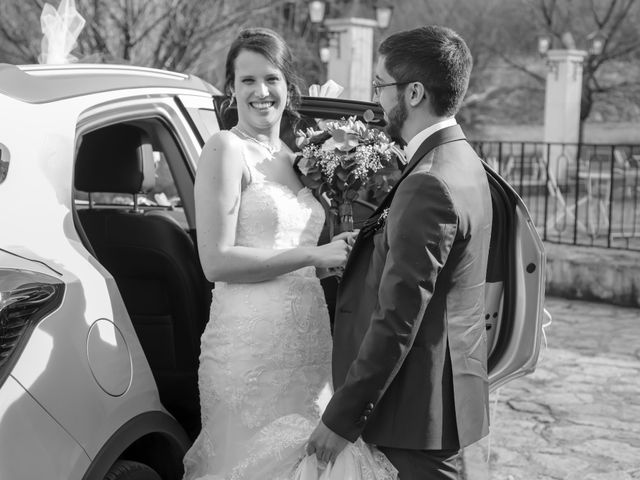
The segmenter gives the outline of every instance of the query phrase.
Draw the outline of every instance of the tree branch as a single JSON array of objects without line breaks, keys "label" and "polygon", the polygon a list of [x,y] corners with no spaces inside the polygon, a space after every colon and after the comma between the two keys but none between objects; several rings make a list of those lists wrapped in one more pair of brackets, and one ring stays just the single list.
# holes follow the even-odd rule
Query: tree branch
[{"label": "tree branch", "polygon": [[539,82],[545,82],[545,77],[531,71],[524,66],[514,61],[508,56],[496,49],[492,45],[484,44],[487,49],[492,52],[499,57],[509,65],[517,70],[522,72],[526,74],[534,79]]}]

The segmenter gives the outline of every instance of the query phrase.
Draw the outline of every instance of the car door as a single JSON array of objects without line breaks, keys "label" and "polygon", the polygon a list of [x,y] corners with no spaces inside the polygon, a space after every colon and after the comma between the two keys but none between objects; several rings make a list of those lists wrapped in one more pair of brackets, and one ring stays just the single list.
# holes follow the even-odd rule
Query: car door
[{"label": "car door", "polygon": [[[485,315],[489,352],[488,362],[490,386],[493,390],[513,379],[533,371],[537,363],[542,335],[542,326],[548,314],[544,309],[545,261],[544,247],[525,205],[512,187],[485,163],[493,204],[493,223],[485,297]],[[297,119],[285,115],[281,128],[281,137],[293,151],[297,150],[293,125],[300,129],[315,124],[318,120],[333,119],[355,116],[364,121],[364,113],[368,110],[369,125],[383,128],[385,123],[383,111],[378,104],[367,102],[321,97],[303,97],[298,112],[301,118]],[[204,140],[219,128],[228,129],[238,121],[235,107],[229,107],[224,96],[214,96],[212,101],[216,116],[214,129],[201,128],[201,134]],[[358,206],[354,210],[354,222],[356,227],[368,217],[383,196],[369,194],[366,199],[359,199]],[[330,311],[334,308],[337,285],[334,280],[324,280],[323,285]],[[400,175],[387,174],[389,189]],[[190,111],[191,115],[203,115],[195,105],[195,110]],[[212,115],[211,105],[207,105],[205,115]],[[325,230],[324,239],[328,239]]]},{"label": "car door", "polygon": [[[78,230],[83,232],[86,246],[104,269],[103,273],[113,287],[113,295],[121,304],[129,319],[121,320],[132,325],[154,377],[163,406],[178,420],[192,439],[200,430],[197,373],[200,337],[207,321],[212,289],[202,273],[195,246],[194,177],[202,140],[190,117],[185,116],[184,105],[168,95],[149,95],[145,99],[123,97],[86,110],[79,119],[77,133],[79,145],[75,161],[74,190]],[[134,160],[138,156],[142,158],[143,172],[138,171]],[[143,177],[139,192],[130,188]],[[111,170],[121,171],[118,175],[104,175],[100,173]]]}]

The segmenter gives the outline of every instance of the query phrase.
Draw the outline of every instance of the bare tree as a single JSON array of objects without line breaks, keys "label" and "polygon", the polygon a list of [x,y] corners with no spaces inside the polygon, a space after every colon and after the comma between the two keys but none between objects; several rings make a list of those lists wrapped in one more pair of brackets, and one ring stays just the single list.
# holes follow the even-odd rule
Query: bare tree
[{"label": "bare tree", "polygon": [[[87,61],[127,63],[186,72],[204,73],[206,77],[215,77],[209,66],[214,52],[227,48],[231,38],[239,28],[247,24],[249,18],[268,18],[274,10],[286,1],[279,0],[76,0],[77,9],[87,22],[78,40],[78,47],[73,53]],[[41,0],[4,0],[0,6],[0,53],[5,59],[14,63],[36,63],[40,51],[41,35],[39,25],[39,17],[45,2]]]},{"label": "bare tree", "polygon": [[544,33],[553,39],[552,48],[568,48],[566,43],[571,36],[578,48],[586,48],[597,34],[604,39],[602,52],[590,52],[584,63],[581,120],[587,119],[597,104],[599,111],[617,111],[616,120],[640,112],[640,89],[637,80],[639,73],[637,65],[640,55],[640,2],[636,0],[485,0],[481,2],[469,0],[408,0],[397,3],[390,31],[416,27],[426,24],[439,24],[451,27],[464,37],[474,56],[474,69],[461,117],[471,122],[494,116],[538,123],[541,119],[546,74],[543,61],[537,57],[537,38]]},{"label": "bare tree", "polygon": [[533,88],[526,80],[523,85],[521,77],[517,82],[512,76],[505,75],[505,64],[495,46],[499,44],[509,45],[510,55],[518,56],[528,47],[522,33],[532,29],[522,18],[522,12],[513,9],[513,0],[485,0],[481,2],[466,0],[409,0],[397,3],[389,33],[399,30],[418,27],[428,24],[436,24],[450,27],[462,35],[470,49],[474,60],[474,65],[467,95],[458,117],[459,121],[471,125],[484,122],[496,115],[508,116],[511,112],[505,107],[509,100],[522,91]]},{"label": "bare tree", "polygon": [[590,116],[597,101],[614,101],[622,97],[637,104],[640,99],[637,78],[638,72],[633,70],[633,65],[640,57],[640,32],[637,28],[640,17],[640,3],[635,0],[592,0],[577,2],[566,0],[524,0],[536,19],[540,32],[549,35],[555,48],[581,48],[588,49],[591,42],[598,39],[602,41],[600,51],[588,50],[588,55],[584,61],[580,118],[582,122]]},{"label": "bare tree", "polygon": [[[566,46],[563,40],[569,32],[578,47],[585,48],[595,33],[603,34],[603,51],[590,54],[585,61],[581,115],[583,121],[596,109],[599,113],[612,111],[617,119],[640,114],[640,88],[638,84],[640,52],[640,0],[428,0],[404,0],[396,3],[392,24],[387,32],[376,31],[377,40],[395,31],[427,24],[449,25],[463,35],[474,55],[474,69],[461,117],[468,122],[483,121],[495,117],[501,120],[538,123],[541,119],[545,80],[544,63],[536,54],[537,36],[547,34],[554,39],[555,47]],[[307,0],[76,0],[77,8],[87,21],[74,54],[84,61],[124,63],[163,68],[197,74],[217,85],[223,83],[225,51],[240,27],[248,26],[268,26],[280,32],[291,46],[298,61],[298,68],[307,84],[321,82],[324,78],[324,67],[319,59],[318,48],[321,37],[316,26],[309,24]],[[45,0],[0,0],[0,60],[15,63],[35,63],[39,55],[41,38],[39,23]],[[375,0],[333,0],[327,16],[372,16]]]}]

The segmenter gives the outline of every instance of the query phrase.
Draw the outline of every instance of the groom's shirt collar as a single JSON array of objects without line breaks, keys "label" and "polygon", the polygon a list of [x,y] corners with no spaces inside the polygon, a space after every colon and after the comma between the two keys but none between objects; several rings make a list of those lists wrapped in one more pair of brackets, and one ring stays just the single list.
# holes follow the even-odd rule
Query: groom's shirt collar
[{"label": "groom's shirt collar", "polygon": [[458,124],[454,117],[451,117],[428,127],[417,134],[410,140],[404,150],[406,155],[407,161],[410,161],[422,143],[431,135],[440,130]]}]

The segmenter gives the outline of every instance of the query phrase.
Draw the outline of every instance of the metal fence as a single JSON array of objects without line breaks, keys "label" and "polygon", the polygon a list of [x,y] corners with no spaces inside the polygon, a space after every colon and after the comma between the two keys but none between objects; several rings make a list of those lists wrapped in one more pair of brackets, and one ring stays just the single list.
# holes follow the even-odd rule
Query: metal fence
[{"label": "metal fence", "polygon": [[627,249],[640,251],[640,145],[570,144],[535,142],[471,141],[472,145],[483,159],[514,187],[529,209],[532,218],[544,240],[557,243]]}]

